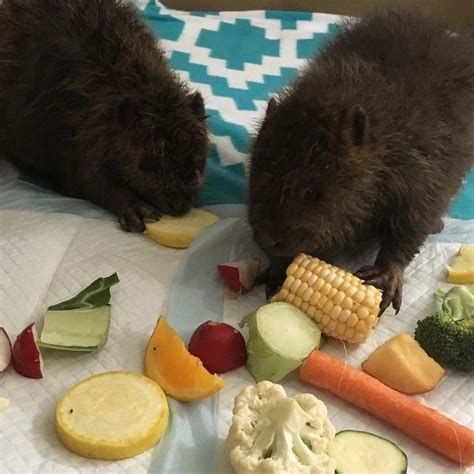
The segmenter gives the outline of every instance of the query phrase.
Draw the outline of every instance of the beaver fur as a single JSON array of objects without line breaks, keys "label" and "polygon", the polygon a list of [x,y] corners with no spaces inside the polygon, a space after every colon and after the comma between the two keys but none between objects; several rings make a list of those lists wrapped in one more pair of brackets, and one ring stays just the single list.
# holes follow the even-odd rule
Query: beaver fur
[{"label": "beaver fur", "polygon": [[381,314],[391,302],[398,312],[401,303],[404,268],[414,257],[429,234],[439,229],[442,217],[474,162],[474,42],[471,33],[453,33],[440,21],[417,13],[403,12],[376,13],[360,20],[346,23],[310,62],[296,81],[269,102],[267,112],[253,145],[250,169],[249,200],[249,218],[257,242],[273,258],[268,289],[272,293],[282,281],[284,268],[296,253],[305,252],[318,256],[348,248],[370,236],[375,236],[380,244],[380,250],[374,264],[358,271],[360,277],[384,290]]},{"label": "beaver fur", "polygon": [[199,93],[192,94],[186,85],[168,66],[164,53],[153,34],[139,17],[136,8],[120,0],[4,0],[0,7],[0,152],[21,169],[45,179],[60,193],[93,201],[119,216],[122,226],[128,230],[143,231],[143,218],[158,218],[161,213],[182,214],[192,206],[202,181],[208,146],[208,138],[203,100]]}]

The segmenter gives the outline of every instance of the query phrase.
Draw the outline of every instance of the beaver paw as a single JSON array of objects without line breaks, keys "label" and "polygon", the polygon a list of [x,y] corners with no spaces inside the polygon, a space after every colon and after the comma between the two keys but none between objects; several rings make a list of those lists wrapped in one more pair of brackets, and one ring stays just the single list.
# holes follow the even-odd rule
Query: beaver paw
[{"label": "beaver paw", "polygon": [[403,277],[404,271],[402,266],[397,264],[381,265],[377,265],[363,267],[354,274],[359,278],[363,280],[365,284],[372,285],[382,290],[383,294],[380,306],[379,317],[392,303],[397,315],[400,309],[402,300]]},{"label": "beaver paw", "polygon": [[145,230],[144,219],[154,220],[158,220],[161,216],[160,212],[157,209],[150,205],[141,201],[138,201],[133,204],[125,208],[120,217],[119,220],[121,226],[125,231],[132,232],[142,232]]}]

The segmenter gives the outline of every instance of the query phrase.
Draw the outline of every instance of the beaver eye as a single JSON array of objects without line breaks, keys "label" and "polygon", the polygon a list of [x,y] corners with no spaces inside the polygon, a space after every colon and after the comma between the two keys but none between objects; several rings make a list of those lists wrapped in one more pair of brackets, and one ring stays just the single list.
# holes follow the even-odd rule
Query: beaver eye
[{"label": "beaver eye", "polygon": [[304,201],[313,202],[318,201],[321,196],[321,195],[317,190],[317,189],[313,187],[309,187],[304,190],[302,196]]}]

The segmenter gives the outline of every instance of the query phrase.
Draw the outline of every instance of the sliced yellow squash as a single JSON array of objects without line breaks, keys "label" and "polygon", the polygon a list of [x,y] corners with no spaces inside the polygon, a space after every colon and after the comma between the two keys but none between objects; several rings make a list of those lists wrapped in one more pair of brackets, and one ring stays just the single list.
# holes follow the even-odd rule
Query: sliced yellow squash
[{"label": "sliced yellow squash", "polygon": [[474,247],[470,246],[461,246],[458,254],[455,258],[452,266],[447,266],[448,272],[448,276],[447,278],[448,282],[456,284],[465,284],[474,283]]},{"label": "sliced yellow squash", "polygon": [[104,373],[90,377],[72,387],[59,402],[56,411],[56,427],[59,438],[68,449],[81,456],[89,458],[108,460],[122,459],[137,455],[155,446],[161,438],[168,424],[169,414],[168,402],[162,389],[153,381],[138,373],[122,371]]},{"label": "sliced yellow squash", "polygon": [[182,217],[178,217],[165,215],[161,217],[159,221],[153,222],[147,222],[145,225],[146,228],[145,233],[149,238],[164,246],[175,248],[188,248],[199,232],[208,226],[218,221],[219,217],[209,212],[202,209],[194,208]]}]

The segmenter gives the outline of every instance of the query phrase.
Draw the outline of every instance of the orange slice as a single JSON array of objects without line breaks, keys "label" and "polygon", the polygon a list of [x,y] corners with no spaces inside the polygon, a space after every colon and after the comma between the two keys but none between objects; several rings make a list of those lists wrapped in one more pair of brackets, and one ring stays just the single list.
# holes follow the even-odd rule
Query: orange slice
[{"label": "orange slice", "polygon": [[223,388],[224,384],[223,379],[208,372],[204,367],[200,359],[190,354],[184,343],[162,315],[160,316],[147,347],[144,360],[144,374],[159,384],[167,395],[175,399],[187,401],[204,399],[213,395]]}]

